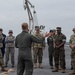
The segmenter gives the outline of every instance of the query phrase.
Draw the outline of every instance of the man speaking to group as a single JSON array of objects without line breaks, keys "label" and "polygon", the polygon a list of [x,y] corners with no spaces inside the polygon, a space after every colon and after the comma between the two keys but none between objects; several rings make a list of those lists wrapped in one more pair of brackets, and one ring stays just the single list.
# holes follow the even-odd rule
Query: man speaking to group
[{"label": "man speaking to group", "polygon": [[[32,59],[31,48],[32,42],[41,43],[43,42],[44,38],[43,36],[43,38],[39,38],[39,39],[28,33],[29,32],[28,25],[27,23],[23,23],[22,26],[22,32],[18,35],[17,36],[15,41],[15,45],[18,49],[19,47],[18,61],[18,62],[17,66],[18,64],[17,69],[17,75],[23,75],[23,74],[25,70],[25,75],[32,75],[33,73],[33,64]],[[45,36],[46,37],[49,35],[46,33]]]}]

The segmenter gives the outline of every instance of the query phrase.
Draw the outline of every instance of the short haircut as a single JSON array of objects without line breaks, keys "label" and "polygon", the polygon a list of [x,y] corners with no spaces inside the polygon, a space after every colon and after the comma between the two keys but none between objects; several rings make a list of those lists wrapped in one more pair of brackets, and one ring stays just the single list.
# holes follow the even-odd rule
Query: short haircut
[{"label": "short haircut", "polygon": [[2,27],[1,29],[0,27],[0,31],[3,31]]},{"label": "short haircut", "polygon": [[26,23],[22,23],[22,29],[25,30],[28,28],[28,24]]}]

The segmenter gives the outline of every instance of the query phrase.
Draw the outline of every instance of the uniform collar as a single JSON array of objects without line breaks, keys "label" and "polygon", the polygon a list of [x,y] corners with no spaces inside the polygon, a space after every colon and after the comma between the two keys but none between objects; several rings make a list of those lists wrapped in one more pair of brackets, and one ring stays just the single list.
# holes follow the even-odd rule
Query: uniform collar
[{"label": "uniform collar", "polygon": [[24,30],[24,31],[21,32],[23,33],[28,33],[28,32]]}]

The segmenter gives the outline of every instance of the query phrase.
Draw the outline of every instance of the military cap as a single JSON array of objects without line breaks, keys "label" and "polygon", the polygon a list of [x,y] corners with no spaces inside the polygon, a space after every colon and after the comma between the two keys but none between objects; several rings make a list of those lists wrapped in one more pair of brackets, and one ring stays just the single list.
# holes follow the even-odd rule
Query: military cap
[{"label": "military cap", "polygon": [[35,30],[39,30],[41,28],[39,26],[35,26]]},{"label": "military cap", "polygon": [[60,30],[61,30],[61,27],[58,27],[55,29]]},{"label": "military cap", "polygon": [[0,27],[0,31],[3,31],[2,27],[1,29]]},{"label": "military cap", "polygon": [[73,28],[73,31],[75,31],[75,28]]},{"label": "military cap", "polygon": [[51,32],[53,32],[53,30],[48,31]]},{"label": "military cap", "polygon": [[56,32],[56,29],[53,29],[53,32]]},{"label": "military cap", "polygon": [[41,28],[39,26],[35,26],[35,28]]},{"label": "military cap", "polygon": [[13,31],[11,30],[9,30],[9,33],[13,33]]}]

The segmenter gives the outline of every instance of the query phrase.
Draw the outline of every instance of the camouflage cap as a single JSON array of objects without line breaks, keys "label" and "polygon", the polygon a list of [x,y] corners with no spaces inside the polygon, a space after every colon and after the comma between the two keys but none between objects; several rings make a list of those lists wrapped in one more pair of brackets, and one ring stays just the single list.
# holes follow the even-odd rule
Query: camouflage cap
[{"label": "camouflage cap", "polygon": [[55,29],[60,30],[61,30],[61,27],[58,27]]},{"label": "camouflage cap", "polygon": [[35,30],[40,30],[40,27],[39,26],[35,26]]},{"label": "camouflage cap", "polygon": [[75,31],[75,28],[73,28],[73,31]]},{"label": "camouflage cap", "polygon": [[13,33],[13,31],[11,30],[9,30],[9,33]]}]

